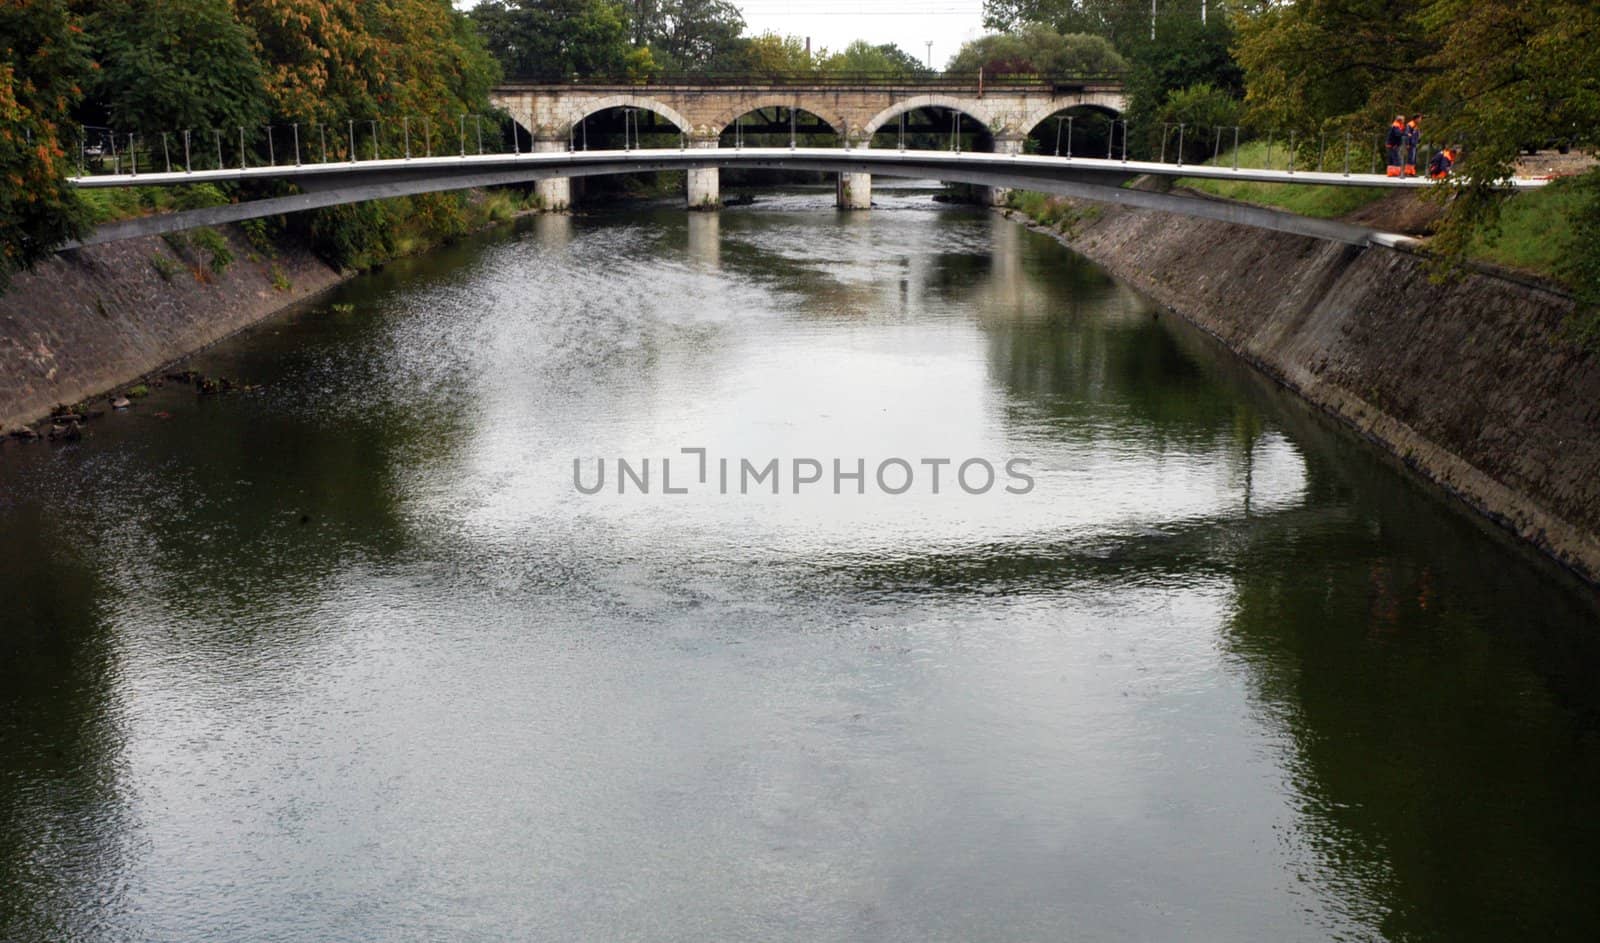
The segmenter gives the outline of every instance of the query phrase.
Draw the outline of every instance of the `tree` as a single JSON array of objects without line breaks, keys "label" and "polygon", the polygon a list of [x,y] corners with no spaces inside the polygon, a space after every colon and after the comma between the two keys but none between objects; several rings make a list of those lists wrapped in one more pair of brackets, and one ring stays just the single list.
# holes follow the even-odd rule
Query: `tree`
[{"label": "tree", "polygon": [[0,1],[0,288],[4,288],[12,274],[49,255],[60,244],[85,232],[88,217],[76,194],[64,181],[72,166],[62,140],[62,124],[81,95],[81,84],[92,68],[78,28],[72,20],[64,0]]},{"label": "tree", "polygon": [[86,31],[99,66],[87,91],[85,109],[118,130],[152,132],[165,130],[258,127],[267,117],[266,94],[250,31],[235,18],[230,0],[94,0],[84,6]]},{"label": "tree", "polygon": [[[1425,135],[1437,144],[1464,144],[1446,217],[1431,245],[1449,259],[1463,255],[1480,232],[1494,228],[1503,194],[1491,185],[1512,172],[1519,148],[1561,138],[1592,142],[1600,120],[1600,8],[1589,0],[1410,0],[1302,0],[1266,9],[1241,21],[1238,57],[1245,70],[1247,101],[1258,120],[1280,127],[1377,129],[1394,113],[1423,113]],[[1565,272],[1569,284],[1590,304],[1600,304],[1600,243],[1577,237],[1567,246]],[[1596,232],[1600,198],[1578,200],[1572,227],[1577,234]],[[1600,194],[1600,185],[1590,180],[1578,192]]]},{"label": "tree", "polygon": [[964,44],[946,67],[952,72],[977,72],[980,68],[989,74],[1037,73],[1042,74],[1101,74],[1122,71],[1128,65],[1105,38],[1084,34],[1063,35],[1046,26],[1030,25],[1015,33],[987,35]]},{"label": "tree", "polygon": [[743,64],[744,47],[748,41],[741,38],[745,24],[738,8],[726,0],[664,0],[655,10],[651,24],[642,36],[667,69],[682,70],[734,71]]},{"label": "tree", "polygon": [[863,40],[856,40],[841,51],[825,58],[821,65],[824,71],[866,73],[907,77],[925,74],[930,71],[923,63],[894,44],[875,45]]},{"label": "tree", "polygon": [[748,41],[744,48],[745,69],[754,73],[767,74],[802,73],[810,72],[818,64],[799,36],[781,36],[769,31]]},{"label": "tree", "polygon": [[469,14],[484,37],[486,45],[508,74],[544,78],[568,78],[574,75],[619,75],[627,71],[630,52],[628,14],[622,4],[611,0],[483,0]]}]

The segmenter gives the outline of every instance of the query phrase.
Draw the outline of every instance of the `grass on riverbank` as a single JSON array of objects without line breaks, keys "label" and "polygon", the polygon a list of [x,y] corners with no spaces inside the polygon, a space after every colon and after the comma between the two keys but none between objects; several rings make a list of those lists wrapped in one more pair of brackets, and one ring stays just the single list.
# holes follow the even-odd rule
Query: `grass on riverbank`
[{"label": "grass on riverbank", "polygon": [[1517,192],[1507,198],[1501,209],[1499,225],[1494,230],[1478,233],[1469,250],[1470,257],[1476,260],[1545,277],[1553,277],[1559,271],[1559,263],[1571,244],[1573,216],[1584,207],[1585,197],[1567,181],[1556,181],[1542,189]]},{"label": "grass on riverbank", "polygon": [[[1389,191],[1379,188],[1266,183],[1181,177],[1175,184],[1223,198],[1279,209],[1314,218],[1339,218],[1360,209],[1386,196]],[[1267,142],[1258,141],[1242,144],[1238,150],[1238,166],[1259,169],[1287,169],[1288,153],[1281,141],[1272,151],[1270,165]],[[1207,165],[1233,167],[1235,154],[1230,150],[1212,161],[1206,161]]]}]

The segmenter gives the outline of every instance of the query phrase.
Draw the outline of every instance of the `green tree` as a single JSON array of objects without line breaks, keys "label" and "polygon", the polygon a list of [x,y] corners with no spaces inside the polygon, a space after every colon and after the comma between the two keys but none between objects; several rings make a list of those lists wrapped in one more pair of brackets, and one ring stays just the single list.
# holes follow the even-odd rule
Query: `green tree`
[{"label": "green tree", "polygon": [[149,132],[184,129],[254,127],[266,120],[268,109],[264,84],[250,31],[236,19],[230,0],[93,0],[83,6],[85,28],[99,67],[86,92],[85,111],[118,130]]},{"label": "green tree", "polygon": [[[1494,228],[1504,193],[1491,185],[1512,172],[1519,148],[1561,138],[1592,143],[1600,120],[1600,7],[1589,0],[1411,0],[1296,0],[1241,19],[1237,54],[1246,71],[1247,102],[1257,119],[1280,127],[1377,129],[1395,113],[1424,113],[1424,134],[1437,144],[1464,144],[1445,220],[1431,245],[1446,258],[1460,257],[1480,233]],[[1600,244],[1585,235],[1600,231],[1600,199],[1577,200],[1563,274],[1571,286],[1590,305],[1600,305]],[[1600,187],[1590,179],[1580,190],[1595,195]]]},{"label": "green tree", "polygon": [[666,69],[674,70],[735,71],[744,65],[744,50],[748,41],[743,38],[744,21],[737,7],[726,0],[666,0],[655,7],[650,23],[642,36]]},{"label": "green tree", "polygon": [[[82,234],[87,224],[87,212],[65,180],[71,166],[61,127],[81,94],[81,84],[92,65],[64,0],[0,0],[0,289],[7,285],[12,274],[49,255],[60,244]],[[79,143],[69,138],[74,149]]]},{"label": "green tree", "polygon": [[811,71],[819,65],[801,38],[793,36],[781,36],[769,31],[749,40],[744,49],[744,68],[749,71],[762,74],[804,73]]},{"label": "green tree", "polygon": [[953,72],[977,72],[980,68],[989,74],[1037,73],[1042,74],[1099,74],[1122,71],[1127,65],[1126,61],[1104,37],[1085,34],[1062,35],[1047,25],[1027,25],[1017,32],[986,35],[963,45],[946,67]]},{"label": "green tree", "polygon": [[573,75],[619,75],[628,72],[630,52],[628,14],[623,5],[613,0],[485,0],[472,9],[470,16],[483,35],[488,48],[508,74],[544,78],[567,78]]},{"label": "green tree", "polygon": [[925,74],[931,71],[920,61],[894,44],[872,44],[864,40],[857,40],[848,45],[840,52],[826,57],[821,64],[824,71],[866,73],[907,77]]}]

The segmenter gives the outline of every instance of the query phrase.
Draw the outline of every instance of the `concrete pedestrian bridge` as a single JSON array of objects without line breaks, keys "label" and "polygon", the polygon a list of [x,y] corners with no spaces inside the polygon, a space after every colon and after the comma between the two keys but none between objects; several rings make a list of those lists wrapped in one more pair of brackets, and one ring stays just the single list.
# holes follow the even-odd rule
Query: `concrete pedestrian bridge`
[{"label": "concrete pedestrian bridge", "polygon": [[[1126,108],[1126,95],[1119,76],[984,76],[947,74],[902,78],[867,74],[715,77],[674,76],[644,84],[590,82],[511,82],[494,89],[490,98],[529,134],[534,152],[587,150],[588,118],[617,109],[646,112],[677,130],[686,148],[712,149],[748,115],[767,129],[787,123],[792,144],[802,114],[807,131],[825,127],[847,148],[868,148],[876,135],[903,130],[906,115],[931,111],[950,112],[958,129],[965,119],[983,130],[997,153],[1021,153],[1026,135],[1055,115],[1078,110],[1119,118]],[[713,206],[720,200],[718,172],[715,167],[689,171],[687,198],[690,206]],[[871,205],[870,175],[840,175],[840,205],[854,209]],[[563,209],[571,200],[570,183],[563,177],[542,182],[538,187],[545,207]]]}]

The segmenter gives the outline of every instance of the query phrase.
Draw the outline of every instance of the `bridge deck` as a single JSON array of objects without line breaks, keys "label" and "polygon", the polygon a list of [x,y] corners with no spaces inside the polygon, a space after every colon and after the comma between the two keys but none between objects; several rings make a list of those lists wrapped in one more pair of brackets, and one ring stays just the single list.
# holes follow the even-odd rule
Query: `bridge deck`
[{"label": "bridge deck", "polygon": [[[848,164],[852,171],[939,179],[940,168],[1014,172],[1045,178],[1056,175],[1078,178],[1096,174],[1121,177],[1143,175],[1238,180],[1248,182],[1417,189],[1440,185],[1426,178],[1395,178],[1377,174],[1253,169],[1095,158],[919,150],[816,148],[744,148],[641,149],[625,151],[576,151],[403,158],[203,170],[73,177],[68,183],[83,188],[174,185],[251,180],[337,181],[339,177],[358,176],[368,179],[387,176],[452,175],[468,171],[522,170],[557,177],[563,168],[578,169],[597,164],[618,165],[638,164],[645,169],[755,165],[780,168],[788,164],[804,164],[807,170],[822,164]],[[1507,189],[1540,188],[1550,182],[1543,178],[1512,178],[1497,185]]]}]

